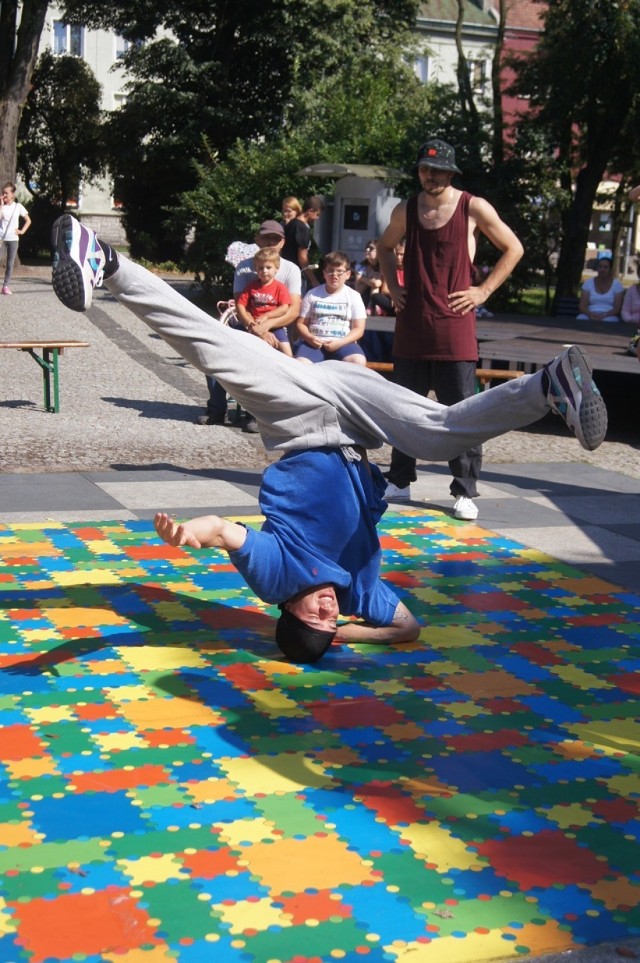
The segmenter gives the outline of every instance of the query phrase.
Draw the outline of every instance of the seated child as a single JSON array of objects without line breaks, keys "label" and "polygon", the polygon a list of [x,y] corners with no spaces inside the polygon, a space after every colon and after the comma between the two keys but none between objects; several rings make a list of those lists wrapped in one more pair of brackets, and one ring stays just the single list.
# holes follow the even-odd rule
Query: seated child
[{"label": "seated child", "polygon": [[271,328],[267,323],[286,315],[292,300],[287,287],[275,277],[280,265],[280,257],[276,248],[266,247],[258,250],[254,256],[254,269],[257,275],[257,279],[250,281],[244,290],[235,300],[236,313],[243,327],[272,344],[289,357],[293,356],[286,326]]},{"label": "seated child", "polygon": [[357,342],[364,335],[366,322],[366,311],[361,295],[347,285],[351,273],[349,256],[342,252],[336,251],[325,255],[323,269],[324,283],[310,290],[303,299],[297,324],[298,331],[301,339],[296,348],[296,359],[308,363],[315,363],[325,360],[341,360],[366,366],[365,353]]}]

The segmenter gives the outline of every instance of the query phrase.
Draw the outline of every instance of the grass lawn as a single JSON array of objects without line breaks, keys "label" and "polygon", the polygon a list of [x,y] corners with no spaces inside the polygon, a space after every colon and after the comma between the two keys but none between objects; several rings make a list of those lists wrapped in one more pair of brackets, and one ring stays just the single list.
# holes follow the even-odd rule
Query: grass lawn
[{"label": "grass lawn", "polygon": [[545,289],[542,287],[526,289],[521,293],[520,299],[515,308],[517,313],[525,315],[546,315],[545,298]]}]

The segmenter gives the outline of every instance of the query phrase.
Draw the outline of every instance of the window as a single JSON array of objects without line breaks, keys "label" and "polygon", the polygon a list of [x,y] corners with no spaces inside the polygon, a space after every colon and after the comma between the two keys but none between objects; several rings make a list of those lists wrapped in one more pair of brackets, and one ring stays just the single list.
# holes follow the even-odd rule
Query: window
[{"label": "window", "polygon": [[428,56],[424,56],[415,61],[414,68],[415,74],[422,83],[427,83],[430,78],[430,59]]},{"label": "window", "polygon": [[469,65],[470,77],[472,88],[480,93],[484,93],[487,80],[487,60],[470,60]]},{"label": "window", "polygon": [[84,30],[84,26],[77,24],[67,24],[61,20],[54,20],[53,25],[53,49],[54,55],[61,55],[68,54],[79,57],[83,56]]},{"label": "window", "polygon": [[364,204],[359,205],[355,204],[345,204],[343,222],[343,228],[346,230],[361,230],[363,231],[368,229],[368,217],[369,209],[368,205]]},{"label": "window", "polygon": [[120,59],[130,50],[133,48],[140,48],[144,46],[143,41],[131,41],[126,39],[120,35],[115,35],[115,58]]},{"label": "window", "polygon": [[122,58],[131,47],[131,43],[120,35],[115,35],[115,58],[118,59]]}]

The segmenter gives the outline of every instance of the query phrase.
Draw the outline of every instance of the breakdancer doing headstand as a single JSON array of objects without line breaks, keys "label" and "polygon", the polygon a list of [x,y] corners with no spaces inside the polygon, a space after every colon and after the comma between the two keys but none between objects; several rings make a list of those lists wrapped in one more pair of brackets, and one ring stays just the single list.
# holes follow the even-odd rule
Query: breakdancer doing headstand
[{"label": "breakdancer doing headstand", "polygon": [[[282,458],[265,470],[260,491],[260,508],[266,520],[259,532],[211,514],[179,524],[161,511],[155,517],[156,533],[170,545],[223,549],[254,592],[265,602],[278,604],[282,612],[276,624],[275,641],[283,653],[296,662],[316,662],[334,640],[389,643],[411,641],[419,636],[419,624],[390,586],[380,578],[381,552],[376,526],[387,505],[383,498],[386,482],[376,465],[369,465],[365,451],[388,444],[418,459],[445,462],[489,439],[531,423],[552,411],[559,413],[584,448],[592,451],[605,439],[607,411],[582,350],[572,346],[539,371],[446,407],[389,382],[368,368],[331,361],[306,366],[273,350],[261,340],[219,324],[150,272],[118,253],[67,213],[55,222],[51,236],[54,249],[53,284],[57,297],[72,310],[82,311],[90,307],[93,288],[104,282],[109,292],[203,373],[214,376],[241,406],[255,415],[266,449],[282,451]],[[339,615],[357,617],[338,626]]]}]

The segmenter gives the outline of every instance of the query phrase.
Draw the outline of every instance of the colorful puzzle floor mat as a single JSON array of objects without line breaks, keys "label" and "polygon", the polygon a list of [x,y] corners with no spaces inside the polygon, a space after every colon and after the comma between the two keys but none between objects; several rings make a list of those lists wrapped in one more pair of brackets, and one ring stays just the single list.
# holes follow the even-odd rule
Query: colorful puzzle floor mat
[{"label": "colorful puzzle floor mat", "polygon": [[337,645],[315,666],[294,666],[278,655],[271,637],[275,609],[257,602],[222,553],[176,549],[158,542],[148,521],[0,527],[0,768],[0,961],[91,963],[329,963],[456,963],[517,959],[612,941],[629,946],[640,936],[639,597],[533,550],[436,512],[390,513],[381,527],[385,575],[425,625],[418,643],[395,646]]}]

